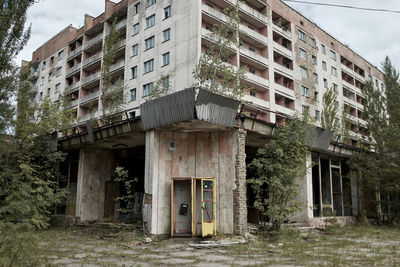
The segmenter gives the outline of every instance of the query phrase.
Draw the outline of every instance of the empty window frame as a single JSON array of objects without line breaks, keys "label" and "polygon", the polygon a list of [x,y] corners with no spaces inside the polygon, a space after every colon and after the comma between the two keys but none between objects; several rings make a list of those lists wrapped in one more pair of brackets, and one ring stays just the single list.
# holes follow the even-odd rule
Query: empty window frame
[{"label": "empty window frame", "polygon": [[171,17],[171,7],[170,5],[164,8],[164,19],[166,19],[170,17]]},{"label": "empty window frame", "polygon": [[136,14],[140,13],[140,11],[141,3],[139,2],[135,4],[134,7],[134,14]]},{"label": "empty window frame", "polygon": [[137,78],[138,76],[138,68],[139,67],[135,66],[131,68],[131,79]]},{"label": "empty window frame", "polygon": [[153,83],[150,83],[143,85],[143,97],[145,97],[151,94],[152,89],[153,87]]},{"label": "empty window frame", "polygon": [[130,101],[135,101],[136,99],[136,88],[132,89],[130,91]]}]

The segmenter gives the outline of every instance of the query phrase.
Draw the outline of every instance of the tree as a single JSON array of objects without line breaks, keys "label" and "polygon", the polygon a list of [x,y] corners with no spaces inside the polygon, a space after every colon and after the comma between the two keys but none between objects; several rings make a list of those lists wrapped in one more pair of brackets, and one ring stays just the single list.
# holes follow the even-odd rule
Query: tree
[{"label": "tree", "polygon": [[1,19],[0,28],[0,134],[5,133],[11,125],[12,120],[15,112],[15,107],[10,99],[15,99],[17,91],[17,78],[18,69],[14,61],[16,56],[23,48],[26,44],[30,36],[30,26],[25,31],[26,13],[28,8],[33,4],[34,0],[12,0],[14,1],[0,0],[0,15]]},{"label": "tree", "polygon": [[171,87],[170,78],[172,74],[166,74],[168,75],[163,75],[155,82],[151,91],[146,97],[146,101],[151,100],[167,95],[170,91]]},{"label": "tree", "polygon": [[272,140],[257,151],[257,157],[250,163],[249,168],[253,170],[255,174],[249,181],[255,193],[255,201],[254,205],[261,214],[269,219],[272,224],[272,230],[279,230],[282,223],[293,213],[299,210],[299,202],[294,201],[298,193],[298,180],[306,174],[306,156],[309,152],[306,145],[310,130],[309,126],[307,122],[307,118],[299,118],[295,117],[282,126],[278,126],[275,130]]},{"label": "tree", "polygon": [[350,126],[349,122],[346,118],[346,114],[348,114],[349,109],[344,107],[340,113],[339,103],[337,100],[338,93],[332,88],[330,88],[324,93],[322,101],[323,107],[321,118],[321,125],[323,128],[331,130],[333,134],[332,136],[332,140],[347,143],[349,138],[349,130]]},{"label": "tree", "polygon": [[[193,86],[204,89],[233,98],[240,99],[245,91],[249,89],[245,82],[245,71],[240,65],[237,53],[241,45],[239,28],[240,24],[239,10],[239,3],[237,2],[233,8],[227,8],[223,11],[227,17],[227,21],[221,24],[214,24],[211,32],[208,36],[207,51],[201,55],[200,59],[193,72],[195,82]],[[235,56],[238,67],[227,63],[232,61]]]},{"label": "tree", "polygon": [[41,105],[36,105],[31,102],[33,94],[31,83],[27,80],[30,72],[29,67],[21,69],[18,83],[19,91],[17,101],[17,110],[16,119],[11,124],[15,130],[15,135],[6,142],[0,142],[0,261],[0,265],[27,265],[34,254],[36,237],[35,230],[42,230],[49,226],[50,215],[56,206],[64,200],[67,191],[57,188],[58,167],[65,157],[64,153],[57,150],[57,144],[56,129],[61,128],[69,121],[69,116],[61,110],[62,103],[54,104],[47,97]]},{"label": "tree", "polygon": [[123,80],[120,76],[116,81],[113,81],[111,66],[116,63],[116,54],[117,56],[119,38],[118,33],[116,29],[116,23],[117,19],[115,18],[112,23],[110,27],[110,31],[105,40],[103,52],[102,78],[102,89],[101,100],[102,106],[103,118],[104,120],[107,114],[111,116],[120,111],[124,102],[124,89],[125,89]]},{"label": "tree", "polygon": [[387,56],[382,64],[384,76],[385,88],[374,88],[372,81],[367,83],[364,92],[365,97],[364,108],[364,118],[367,122],[367,128],[370,134],[369,139],[371,145],[370,150],[366,150],[353,153],[350,162],[352,168],[357,169],[364,194],[364,204],[377,207],[374,212],[369,211],[372,216],[376,218],[382,223],[389,223],[400,222],[400,91],[399,74]]}]

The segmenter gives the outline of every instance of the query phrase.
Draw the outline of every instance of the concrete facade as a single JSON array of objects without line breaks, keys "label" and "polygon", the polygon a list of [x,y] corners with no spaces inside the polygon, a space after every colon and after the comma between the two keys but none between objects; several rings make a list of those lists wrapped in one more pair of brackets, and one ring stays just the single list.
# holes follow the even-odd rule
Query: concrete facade
[{"label": "concrete facade", "polygon": [[[345,119],[351,122],[351,145],[355,146],[365,140],[362,134],[366,124],[363,118],[363,87],[368,80],[373,80],[375,88],[384,89],[382,73],[367,61],[280,0],[247,0],[239,2],[241,38],[244,44],[235,53],[234,60],[226,64],[244,67],[247,85],[252,88],[244,96],[237,125],[231,129],[216,129],[203,124],[203,129],[189,129],[180,125],[140,132],[140,125],[133,129],[129,118],[140,120],[140,107],[149,91],[161,77],[167,77],[172,93],[193,86],[193,71],[202,53],[206,52],[212,25],[227,21],[223,9],[234,5],[236,0],[160,0],[154,1],[122,0],[117,3],[105,0],[105,12],[96,17],[85,15],[83,28],[77,29],[69,26],[40,47],[32,54],[32,84],[37,93],[35,101],[40,104],[46,96],[55,102],[65,93],[71,101],[68,109],[73,111],[71,136],[62,136],[67,147],[80,149],[76,191],[76,200],[70,202],[76,205],[75,215],[82,221],[100,221],[104,219],[105,183],[111,180],[116,163],[115,151],[145,146],[143,188],[143,220],[150,234],[170,234],[170,186],[172,177],[216,177],[217,189],[217,232],[243,234],[247,228],[249,194],[246,190],[246,147],[258,148],[267,142],[275,127],[294,115],[308,109],[311,116],[315,117],[315,124],[320,127],[320,116],[323,109],[322,97],[328,88],[337,89],[340,108],[350,107]],[[353,216],[357,214],[357,181],[350,181],[350,202],[345,200],[342,173],[344,159],[351,153],[351,149],[337,149],[332,144],[327,151],[318,151],[318,171],[309,169],[299,183],[300,191],[299,199],[303,204],[302,210],[292,220],[310,222],[316,217],[329,216],[327,209],[340,211],[347,215],[350,203]],[[128,121],[121,132],[112,127],[100,130],[95,136],[96,141],[90,142],[87,120],[97,120],[103,113],[102,93],[113,88],[105,88],[101,78],[104,42],[114,19],[119,37],[117,56],[111,70],[114,84],[121,80],[124,87],[123,119]],[[339,169],[341,191],[333,191],[332,167],[335,175]],[[169,149],[169,141],[176,141],[176,150]],[[307,162],[308,167],[314,162],[310,153]],[[340,157],[339,166],[330,164]],[[320,184],[329,182],[330,186],[324,187]],[[327,169],[328,173],[322,173],[321,168]]]}]

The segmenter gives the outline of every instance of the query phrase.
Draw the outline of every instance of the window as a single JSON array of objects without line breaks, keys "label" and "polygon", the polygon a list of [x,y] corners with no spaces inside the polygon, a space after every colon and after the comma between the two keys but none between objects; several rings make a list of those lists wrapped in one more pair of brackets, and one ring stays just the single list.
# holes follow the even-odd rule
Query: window
[{"label": "window", "polygon": [[144,97],[149,95],[151,93],[153,85],[152,83],[148,83],[148,84],[143,85],[143,95]]},{"label": "window", "polygon": [[313,38],[311,38],[311,44],[313,48],[316,48],[316,40]]},{"label": "window", "polygon": [[155,14],[152,15],[147,18],[146,19],[146,29],[147,29],[154,26],[155,24]]},{"label": "window", "polygon": [[256,97],[256,92],[253,90],[250,91],[250,96]]},{"label": "window", "polygon": [[372,80],[372,76],[370,75],[368,75],[368,78],[371,82]]},{"label": "window", "polygon": [[152,36],[146,39],[145,40],[145,50],[146,50],[150,49],[154,47],[154,42],[155,38],[156,37]]},{"label": "window", "polygon": [[41,77],[40,81],[40,85],[43,85],[44,83],[44,77]]},{"label": "window", "polygon": [[170,17],[171,15],[171,6],[168,6],[164,8],[164,19],[166,19]]},{"label": "window", "polygon": [[51,66],[54,62],[54,57],[53,55],[50,59],[50,64]]},{"label": "window", "polygon": [[321,111],[317,110],[315,112],[315,119],[318,121],[320,121],[320,112]]},{"label": "window", "polygon": [[337,69],[335,67],[331,67],[331,74],[336,77],[337,77]]},{"label": "window", "polygon": [[136,44],[132,46],[132,56],[137,56],[138,54],[138,44]]},{"label": "window", "polygon": [[309,107],[304,105],[302,105],[302,112],[304,115],[308,115],[309,113]]},{"label": "window", "polygon": [[39,99],[41,102],[43,99],[43,92],[40,92]]},{"label": "window", "polygon": [[140,13],[140,2],[139,2],[135,4],[134,7],[134,14],[136,14]]},{"label": "window", "polygon": [[301,68],[301,75],[303,78],[307,78],[308,76],[307,69],[306,69],[302,67]]},{"label": "window", "polygon": [[312,56],[312,63],[313,65],[317,65],[317,57],[313,55]]},{"label": "window", "polygon": [[62,69],[62,67],[58,67],[56,71],[57,73],[57,77],[61,75]]},{"label": "window", "polygon": [[300,56],[301,58],[306,60],[307,58],[307,52],[304,50],[300,48],[299,49]]},{"label": "window", "polygon": [[325,61],[322,61],[322,69],[325,71],[327,71],[327,65]]},{"label": "window", "polygon": [[379,89],[379,83],[377,79],[376,78],[375,83],[377,88]]},{"label": "window", "polygon": [[335,60],[336,62],[336,53],[332,50],[330,50],[330,55],[331,59]]},{"label": "window", "polygon": [[308,98],[309,96],[309,88],[305,87],[306,86],[301,86],[302,90],[302,95]]},{"label": "window", "polygon": [[162,56],[162,66],[164,66],[169,65],[170,61],[170,54],[168,51],[166,54],[165,52]]},{"label": "window", "polygon": [[133,36],[139,33],[139,23],[137,23],[134,25],[133,26],[132,33],[133,31],[132,36]]},{"label": "window", "polygon": [[131,79],[137,78],[138,74],[138,70],[137,66],[135,66],[131,68]]},{"label": "window", "polygon": [[167,76],[162,79],[161,89],[164,90],[168,90],[169,88],[170,81],[169,80],[169,76]]},{"label": "window", "polygon": [[132,119],[136,117],[136,112],[134,111],[130,112],[129,113],[129,118]]},{"label": "window", "polygon": [[256,70],[255,69],[250,67],[249,70],[250,73],[255,74],[256,74]]},{"label": "window", "polygon": [[321,44],[321,50],[322,54],[326,55],[326,49],[325,45]]},{"label": "window", "polygon": [[156,3],[156,0],[147,0],[147,7],[151,6]]},{"label": "window", "polygon": [[306,42],[306,35],[303,31],[299,30],[299,39],[305,42]]},{"label": "window", "polygon": [[154,70],[154,59],[151,59],[151,60],[144,62],[144,73],[146,73],[150,72]]},{"label": "window", "polygon": [[328,88],[328,83],[327,79],[324,78],[323,80],[324,84],[324,88]]},{"label": "window", "polygon": [[55,85],[55,91],[56,93],[60,92],[60,85],[62,84],[59,83]]},{"label": "window", "polygon": [[136,88],[132,89],[130,91],[130,101],[135,101],[136,99]]},{"label": "window", "polygon": [[53,72],[49,72],[48,82],[49,81],[53,80],[52,79]]},{"label": "window", "polygon": [[64,50],[62,50],[58,52],[58,59],[61,60],[63,58]]},{"label": "window", "polygon": [[46,67],[46,62],[45,60],[42,64],[42,69],[43,71]]},{"label": "window", "polygon": [[163,35],[162,42],[166,42],[166,41],[170,40],[170,28],[167,29],[163,31]]},{"label": "window", "polygon": [[313,79],[315,84],[318,84],[318,74],[314,73],[313,74]]},{"label": "window", "polygon": [[314,94],[314,100],[317,102],[319,102],[319,92],[315,91]]},{"label": "window", "polygon": [[334,83],[331,85],[333,86],[333,90],[336,92],[338,92],[338,85]]},{"label": "window", "polygon": [[35,73],[38,72],[39,68],[39,66],[35,66],[33,69],[34,74]]},{"label": "window", "polygon": [[51,93],[51,89],[49,87],[47,90],[47,96],[50,97]]}]

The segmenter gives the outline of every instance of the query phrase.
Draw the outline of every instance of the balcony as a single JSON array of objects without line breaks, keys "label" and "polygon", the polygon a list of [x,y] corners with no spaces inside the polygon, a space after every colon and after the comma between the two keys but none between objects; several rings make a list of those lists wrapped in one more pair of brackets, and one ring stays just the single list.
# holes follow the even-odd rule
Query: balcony
[{"label": "balcony", "polygon": [[101,72],[99,71],[95,73],[83,79],[82,78],[81,85],[84,86],[95,81],[99,80],[101,76]]},{"label": "balcony", "polygon": [[75,100],[70,100],[72,101],[68,104],[68,108],[73,108],[77,106],[78,104],[78,99],[73,99]]},{"label": "balcony", "polygon": [[127,19],[125,19],[121,21],[116,24],[116,30],[118,30],[127,26]]},{"label": "balcony", "polygon": [[[251,22],[253,24],[258,27],[262,27],[267,25],[268,19],[267,15],[265,15],[261,13],[257,10],[244,3],[239,1],[239,10],[241,13],[240,15],[247,21]],[[224,2],[228,3],[229,6],[235,6],[236,4],[236,0],[224,0]],[[222,7],[225,8],[225,7],[226,6]]]},{"label": "balcony", "polygon": [[272,26],[273,30],[277,32],[290,40],[292,39],[292,35],[291,32],[284,27],[281,26],[275,23],[273,23]]},{"label": "balcony", "polygon": [[99,96],[99,91],[96,91],[80,98],[79,99],[79,104],[81,105],[88,102],[93,100]]},{"label": "balcony", "polygon": [[100,34],[98,35],[87,42],[86,42],[84,46],[84,50],[86,50],[96,45],[97,44],[102,42],[103,38],[103,34]]},{"label": "balcony", "polygon": [[249,72],[248,71],[245,75],[245,80],[249,82],[251,85],[253,84],[257,86],[265,89],[266,87],[268,90],[269,86],[269,80],[266,79],[257,75],[253,74]]},{"label": "balcony", "polygon": [[286,76],[292,79],[293,79],[294,74],[293,70],[290,69],[280,64],[275,62],[274,66],[274,70],[278,73],[284,76]]},{"label": "balcony", "polygon": [[97,118],[99,114],[99,112],[95,111],[97,112],[89,113],[85,114],[79,117],[79,121],[82,122],[86,121],[92,118]]},{"label": "balcony", "polygon": [[75,91],[78,90],[81,84],[81,81],[77,81],[79,82],[76,82],[70,85],[65,88],[66,93],[70,93]]},{"label": "balcony", "polygon": [[118,71],[124,68],[125,64],[124,60],[121,61],[116,63],[110,66],[110,73]]},{"label": "balcony", "polygon": [[83,63],[83,67],[86,67],[91,65],[95,63],[100,61],[103,54],[104,53],[100,52],[86,59]]},{"label": "balcony", "polygon": [[293,52],[287,48],[279,44],[280,43],[273,42],[273,49],[280,54],[281,54],[290,59],[294,58],[293,57]]},{"label": "balcony", "polygon": [[292,116],[294,116],[295,112],[295,110],[293,110],[284,106],[282,106],[278,104],[276,104],[275,107],[276,112],[282,114]]},{"label": "balcony", "polygon": [[245,57],[255,62],[256,63],[258,68],[267,68],[268,66],[268,58],[266,58],[248,49],[244,48],[240,48],[240,55]]},{"label": "balcony", "polygon": [[30,75],[29,79],[33,81],[38,79],[39,75],[39,72],[38,71],[34,72],[32,71],[30,74]]},{"label": "balcony", "polygon": [[[256,42],[259,43],[259,46],[264,47],[266,47],[268,43],[268,38],[265,36],[241,24],[239,28],[241,32],[242,36],[243,39],[251,39]],[[249,40],[250,44],[252,42]]]},{"label": "balcony", "polygon": [[284,86],[277,83],[274,84],[274,89],[282,95],[285,96],[289,96],[289,98],[291,98],[295,97],[295,93],[294,90],[288,88]]},{"label": "balcony", "polygon": [[75,49],[68,53],[68,59],[77,55],[81,53],[82,51],[82,46],[78,46],[80,47],[76,47]]},{"label": "balcony", "polygon": [[242,100],[247,101],[253,104],[266,108],[270,108],[270,102],[263,99],[259,98],[249,95],[244,95],[242,98]]},{"label": "balcony", "polygon": [[73,75],[78,72],[80,72],[81,64],[79,64],[81,63],[77,64],[66,71],[66,75],[67,77]]}]

